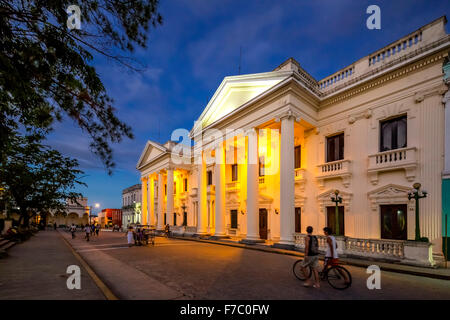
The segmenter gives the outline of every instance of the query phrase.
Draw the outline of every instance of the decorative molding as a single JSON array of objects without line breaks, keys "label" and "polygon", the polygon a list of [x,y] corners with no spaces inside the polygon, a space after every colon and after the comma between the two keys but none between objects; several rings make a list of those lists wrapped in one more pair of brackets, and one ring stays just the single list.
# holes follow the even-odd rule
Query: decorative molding
[{"label": "decorative molding", "polygon": [[399,185],[389,184],[371,191],[367,193],[371,209],[374,211],[377,211],[380,205],[399,204],[408,204],[408,210],[414,211],[415,205],[413,200],[408,200],[408,193],[412,188]]},{"label": "decorative molding", "polygon": [[[319,209],[324,215],[326,212],[326,207],[333,206],[334,208],[335,204],[335,203],[331,201],[331,194],[334,194],[335,189],[328,189],[328,190],[318,195],[317,198],[319,205]],[[339,196],[343,197],[342,198],[342,204],[344,207],[345,212],[347,213],[351,212],[352,199],[353,195],[352,193],[348,192],[340,191]]]},{"label": "decorative molding", "polygon": [[326,95],[324,98],[325,100],[321,106],[322,107],[334,104],[357,95],[382,84],[386,82],[406,75],[411,72],[416,71],[430,64],[438,61],[444,59],[447,54],[445,52],[441,52],[422,59],[418,61],[381,76],[366,83],[362,83],[356,88],[347,90],[333,98],[326,99]]}]

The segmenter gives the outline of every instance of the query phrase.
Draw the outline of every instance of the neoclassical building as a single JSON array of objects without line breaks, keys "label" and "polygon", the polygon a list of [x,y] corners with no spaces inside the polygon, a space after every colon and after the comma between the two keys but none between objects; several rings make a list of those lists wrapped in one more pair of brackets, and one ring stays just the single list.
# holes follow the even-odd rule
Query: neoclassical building
[{"label": "neoclassical building", "polygon": [[[442,17],[321,80],[315,80],[292,57],[270,72],[225,77],[189,133],[175,133],[176,142],[170,141],[164,145],[148,140],[137,165],[142,181],[142,222],[162,229],[164,224],[172,225],[186,233],[234,237],[248,241],[265,241],[283,245],[294,245],[309,224],[318,232],[327,224],[339,234],[353,240],[353,244],[365,248],[377,246],[397,255],[403,254],[402,243],[415,238],[415,202],[407,197],[414,183],[419,182],[428,192],[427,197],[420,200],[420,222],[421,236],[430,238],[435,255],[442,252],[443,221],[442,204],[442,183],[444,167],[445,122],[450,116],[444,107],[443,98],[449,88],[444,82],[443,66],[448,60],[450,38],[445,31],[446,18]],[[331,196],[336,189],[342,199],[337,210]],[[380,244],[371,240],[387,240]]]}]

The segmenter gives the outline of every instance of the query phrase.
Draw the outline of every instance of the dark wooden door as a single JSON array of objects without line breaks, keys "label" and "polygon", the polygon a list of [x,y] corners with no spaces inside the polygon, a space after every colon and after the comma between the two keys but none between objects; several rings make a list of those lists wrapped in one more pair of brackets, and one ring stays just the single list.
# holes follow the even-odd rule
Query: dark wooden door
[{"label": "dark wooden door", "polygon": [[187,226],[187,212],[183,212],[183,226]]},{"label": "dark wooden door", "polygon": [[177,214],[175,213],[173,213],[173,225],[176,226],[177,224]]},{"label": "dark wooden door", "polygon": [[332,234],[337,235],[344,236],[345,234],[345,228],[344,221],[345,223],[344,214],[344,209],[343,205],[338,207],[339,225],[339,233],[336,233],[336,221],[335,217],[336,213],[336,207],[334,206],[329,206],[331,207],[327,207],[327,226],[332,229]]},{"label": "dark wooden door", "polygon": [[267,209],[259,209],[259,234],[261,239],[267,239],[267,231],[268,227],[267,222]]},{"label": "dark wooden door", "polygon": [[300,207],[296,207],[295,210],[295,232],[297,233],[301,233],[301,209]]},{"label": "dark wooden door", "polygon": [[380,205],[381,217],[381,238],[386,239],[407,240],[407,205],[406,204],[402,205]]}]

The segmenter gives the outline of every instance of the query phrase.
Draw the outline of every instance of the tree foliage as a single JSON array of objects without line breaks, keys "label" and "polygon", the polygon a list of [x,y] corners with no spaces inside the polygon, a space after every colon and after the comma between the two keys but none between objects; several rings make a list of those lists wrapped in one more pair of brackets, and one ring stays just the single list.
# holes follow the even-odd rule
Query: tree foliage
[{"label": "tree foliage", "polygon": [[42,144],[43,137],[38,135],[23,136],[17,133],[6,142],[0,165],[0,185],[3,191],[3,196],[9,205],[10,211],[17,211],[24,224],[28,225],[29,218],[39,212],[45,212],[51,209],[64,209],[66,199],[75,200],[82,195],[72,191],[76,185],[84,185],[78,179],[82,171],[77,169],[78,164],[77,160],[65,157],[55,150]]},{"label": "tree foliage", "polygon": [[[110,173],[114,165],[110,143],[118,143],[125,137],[132,138],[133,134],[130,127],[118,119],[114,105],[92,63],[95,54],[103,55],[130,68],[137,70],[139,65],[125,55],[134,51],[136,47],[146,47],[149,26],[156,26],[162,23],[162,19],[157,10],[158,0],[136,0],[132,1],[120,0],[85,0],[81,1],[65,0],[0,0],[0,150],[4,148],[17,129],[24,130],[30,134],[44,135],[53,129],[55,121],[61,121],[65,115],[74,120],[80,128],[91,137],[91,150],[99,156]],[[78,5],[81,10],[81,29],[69,30],[67,26],[68,15],[65,10],[71,5]]]}]

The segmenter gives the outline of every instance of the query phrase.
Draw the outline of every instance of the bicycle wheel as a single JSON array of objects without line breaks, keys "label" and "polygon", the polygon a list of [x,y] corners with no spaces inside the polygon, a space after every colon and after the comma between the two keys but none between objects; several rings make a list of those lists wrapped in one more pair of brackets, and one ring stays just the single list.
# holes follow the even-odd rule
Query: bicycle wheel
[{"label": "bicycle wheel", "polygon": [[351,286],[352,280],[352,279],[351,275],[348,270],[343,267],[339,266],[333,266],[328,269],[326,277],[329,284],[334,288],[339,290],[343,290],[346,289]]},{"label": "bicycle wheel", "polygon": [[304,260],[299,260],[295,262],[293,266],[293,272],[296,278],[300,280],[305,280],[311,277],[311,268],[309,267],[307,267],[306,272],[306,278],[305,276],[305,272],[304,274],[303,269],[301,266],[301,262]]}]

